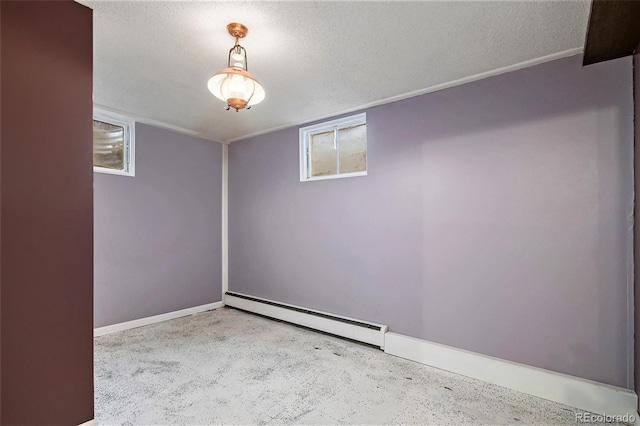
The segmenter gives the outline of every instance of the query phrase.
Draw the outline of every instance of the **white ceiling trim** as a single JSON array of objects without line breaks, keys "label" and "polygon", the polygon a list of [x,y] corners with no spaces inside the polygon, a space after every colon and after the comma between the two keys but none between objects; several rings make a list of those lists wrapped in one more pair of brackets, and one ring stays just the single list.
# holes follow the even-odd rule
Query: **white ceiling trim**
[{"label": "white ceiling trim", "polygon": [[[408,98],[567,55],[566,50],[583,46],[591,0],[554,1],[463,1],[285,1],[174,1],[154,0],[142,1],[76,0],[94,9],[94,99],[96,103],[138,115],[141,121],[195,136],[226,143],[335,115]],[[250,69],[267,89],[267,99],[249,113],[231,113],[206,89],[206,82],[215,71],[224,67],[233,40],[224,29],[227,24],[236,20],[250,27],[250,35],[242,42],[252,59]]]},{"label": "white ceiling trim", "polygon": [[94,103],[93,105],[94,109],[101,110],[122,116],[123,116],[137,122],[173,131],[217,143],[225,145],[229,143],[214,139],[207,135],[196,131],[191,130],[167,123],[134,114],[114,108]]},{"label": "white ceiling trim", "polygon": [[491,77],[567,57],[583,54],[584,50],[584,46],[580,47],[574,48],[507,66],[444,83],[418,90],[372,102],[353,108],[321,116],[311,120],[306,120],[302,122],[294,122],[275,127],[232,139],[220,143],[229,144],[238,141],[289,128],[342,115],[385,104],[390,103],[457,86]]}]

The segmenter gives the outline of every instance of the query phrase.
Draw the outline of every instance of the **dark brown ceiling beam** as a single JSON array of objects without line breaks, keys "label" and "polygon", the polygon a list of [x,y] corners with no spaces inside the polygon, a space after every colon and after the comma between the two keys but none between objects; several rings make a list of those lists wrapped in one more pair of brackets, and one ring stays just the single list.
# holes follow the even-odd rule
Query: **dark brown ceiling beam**
[{"label": "dark brown ceiling beam", "polygon": [[587,32],[583,61],[583,65],[587,65],[618,58],[634,54],[637,47],[640,42],[640,0],[592,0],[591,11]]}]

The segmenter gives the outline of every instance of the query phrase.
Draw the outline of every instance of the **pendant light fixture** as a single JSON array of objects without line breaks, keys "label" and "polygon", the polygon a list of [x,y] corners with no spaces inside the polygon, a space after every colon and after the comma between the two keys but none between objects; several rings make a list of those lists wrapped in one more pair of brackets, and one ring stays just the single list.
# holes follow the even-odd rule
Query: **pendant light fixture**
[{"label": "pendant light fixture", "polygon": [[230,49],[228,59],[228,67],[215,74],[208,82],[208,88],[213,95],[227,103],[227,111],[231,108],[237,110],[245,108],[249,109],[253,105],[257,104],[263,101],[265,97],[265,92],[262,86],[253,75],[248,72],[246,51],[243,47],[239,45],[239,39],[244,38],[248,32],[248,28],[242,24],[238,23],[228,23],[227,28],[230,35],[235,38],[235,45]]}]

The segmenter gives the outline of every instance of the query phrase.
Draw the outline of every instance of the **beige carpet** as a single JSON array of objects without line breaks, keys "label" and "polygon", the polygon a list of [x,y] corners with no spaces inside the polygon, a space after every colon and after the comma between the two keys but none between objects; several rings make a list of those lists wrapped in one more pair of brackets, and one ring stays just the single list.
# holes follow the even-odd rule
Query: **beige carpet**
[{"label": "beige carpet", "polygon": [[185,425],[220,424],[494,424],[534,424],[575,425],[575,409],[388,355],[377,349],[321,334],[228,308],[218,310],[95,338],[95,417],[99,424],[181,424]]}]

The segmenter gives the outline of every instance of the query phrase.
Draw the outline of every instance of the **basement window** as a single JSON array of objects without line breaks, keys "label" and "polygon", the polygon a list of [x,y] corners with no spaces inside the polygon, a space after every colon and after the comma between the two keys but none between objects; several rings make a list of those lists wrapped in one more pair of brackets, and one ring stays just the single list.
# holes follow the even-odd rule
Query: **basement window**
[{"label": "basement window", "polygon": [[131,176],[135,176],[134,169],[134,144],[135,122],[129,118],[116,114],[104,111],[94,109],[93,124],[93,162],[94,172]]},{"label": "basement window", "polygon": [[366,113],[356,115],[301,128],[299,132],[300,140],[300,182],[348,177],[363,176],[367,175],[367,150]]}]

